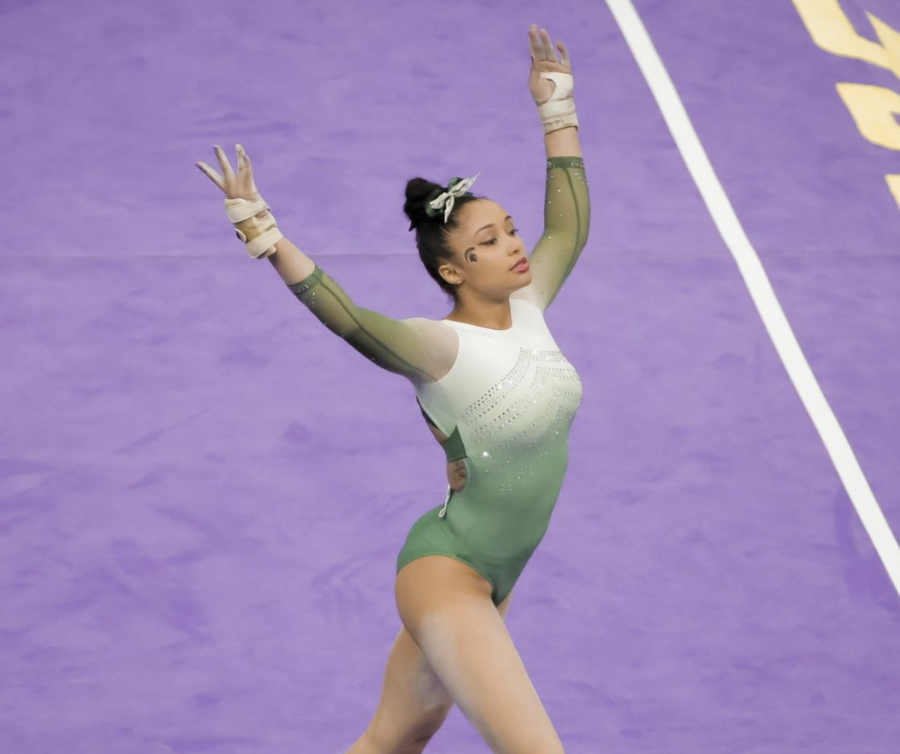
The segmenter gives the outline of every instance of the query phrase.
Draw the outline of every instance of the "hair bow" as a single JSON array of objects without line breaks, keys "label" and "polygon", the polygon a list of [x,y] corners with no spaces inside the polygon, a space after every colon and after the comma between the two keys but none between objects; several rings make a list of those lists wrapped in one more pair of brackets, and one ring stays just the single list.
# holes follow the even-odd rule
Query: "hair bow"
[{"label": "hair bow", "polygon": [[442,193],[435,199],[426,204],[426,212],[429,218],[434,218],[439,217],[443,209],[444,218],[443,222],[447,222],[457,196],[466,195],[468,189],[480,174],[480,172],[473,177],[464,179],[460,177],[451,178],[448,184],[447,190]]}]

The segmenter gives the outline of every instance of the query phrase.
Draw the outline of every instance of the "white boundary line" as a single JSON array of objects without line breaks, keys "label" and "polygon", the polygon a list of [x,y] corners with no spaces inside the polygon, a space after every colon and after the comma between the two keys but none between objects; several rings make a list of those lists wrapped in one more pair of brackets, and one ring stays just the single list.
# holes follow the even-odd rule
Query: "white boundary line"
[{"label": "white boundary line", "polygon": [[752,298],[792,382],[807,410],[858,514],[879,555],[896,590],[900,595],[900,548],[872,492],[852,449],[814,376],[772,288],[755,250],[748,239],[691,123],[681,100],[631,0],[605,0],[621,30],[652,92],[688,168],[723,239],[734,257]]}]

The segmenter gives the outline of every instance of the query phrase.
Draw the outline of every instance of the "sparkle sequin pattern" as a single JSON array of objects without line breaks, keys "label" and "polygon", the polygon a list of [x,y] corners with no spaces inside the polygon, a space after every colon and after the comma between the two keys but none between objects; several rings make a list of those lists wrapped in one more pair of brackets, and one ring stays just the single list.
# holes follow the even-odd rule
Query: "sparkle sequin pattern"
[{"label": "sparkle sequin pattern", "polygon": [[314,310],[316,306],[316,299],[315,301],[316,292],[313,288],[321,281],[317,269],[315,272],[302,281],[288,286],[289,290],[306,306],[311,310]]},{"label": "sparkle sequin pattern", "polygon": [[563,444],[567,446],[569,429],[582,400],[582,384],[575,368],[560,350],[539,350],[520,348],[516,362],[503,378],[461,411],[460,418],[466,424],[470,455],[480,472],[494,477],[491,487],[508,495],[513,494],[527,479],[540,473],[542,463],[552,455],[557,458]]}]

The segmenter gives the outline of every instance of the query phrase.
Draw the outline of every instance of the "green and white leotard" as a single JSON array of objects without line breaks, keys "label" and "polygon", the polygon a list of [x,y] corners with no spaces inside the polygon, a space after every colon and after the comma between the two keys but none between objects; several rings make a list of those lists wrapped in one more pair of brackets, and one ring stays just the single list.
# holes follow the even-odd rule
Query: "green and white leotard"
[{"label": "green and white leotard", "polygon": [[397,557],[396,572],[414,559],[431,554],[446,555],[467,563],[491,582],[493,603],[499,605],[510,591],[547,530],[568,464],[568,433],[583,396],[578,373],[557,346],[542,315],[565,282],[587,240],[590,218],[588,186],[581,157],[548,157],[543,233],[529,258],[533,282],[510,295],[512,327],[501,330],[452,321],[417,318],[396,320],[355,305],[345,291],[319,266],[304,280],[287,287],[331,330],[376,364],[411,380],[422,414],[447,437],[442,444],[448,461],[464,460],[468,474],[463,490],[448,489],[443,503],[429,510],[414,523]]}]

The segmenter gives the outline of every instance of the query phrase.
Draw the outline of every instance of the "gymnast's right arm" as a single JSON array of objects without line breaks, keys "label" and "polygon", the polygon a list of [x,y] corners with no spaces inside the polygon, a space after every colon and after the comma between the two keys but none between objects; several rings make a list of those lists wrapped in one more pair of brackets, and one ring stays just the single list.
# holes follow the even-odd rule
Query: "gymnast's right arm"
[{"label": "gymnast's right arm", "polygon": [[402,375],[414,382],[430,382],[439,379],[448,371],[455,357],[458,341],[455,332],[437,322],[424,318],[394,319],[369,309],[357,306],[346,292],[333,278],[285,237],[275,244],[276,251],[269,259],[291,291],[328,329],[341,337],[357,351],[388,371]]},{"label": "gymnast's right arm", "polygon": [[459,345],[457,332],[439,322],[425,318],[394,319],[356,305],[342,288],[311,259],[281,233],[267,203],[260,195],[254,181],[250,156],[237,144],[238,172],[234,172],[227,157],[217,144],[214,148],[222,170],[222,175],[202,161],[195,163],[225,194],[225,207],[237,235],[245,244],[250,258],[268,258],[289,288],[323,324],[362,354],[386,370],[403,375],[415,383],[438,381],[449,371],[456,359]]}]

